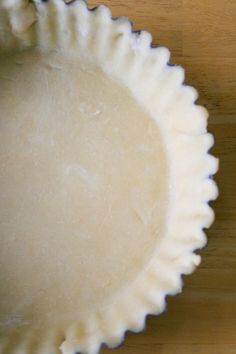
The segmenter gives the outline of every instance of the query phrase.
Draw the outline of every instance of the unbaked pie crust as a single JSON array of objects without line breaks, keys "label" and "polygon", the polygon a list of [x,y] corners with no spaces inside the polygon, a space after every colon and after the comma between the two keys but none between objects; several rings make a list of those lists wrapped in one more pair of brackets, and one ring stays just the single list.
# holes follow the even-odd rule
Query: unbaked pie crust
[{"label": "unbaked pie crust", "polygon": [[151,48],[151,35],[145,31],[134,33],[127,18],[112,19],[108,8],[100,6],[92,11],[80,0],[67,4],[59,0],[40,1],[16,0],[1,0],[0,9],[0,259],[0,353],[54,353],[73,354],[80,353],[97,354],[102,343],[114,348],[122,341],[126,330],[138,331],[143,330],[146,314],[160,314],[165,309],[165,295],[180,293],[182,286],[181,275],[191,273],[201,260],[193,251],[206,245],[206,238],[203,229],[212,223],[214,215],[207,203],[217,197],[217,188],[211,177],[217,170],[217,160],[207,152],[213,144],[213,138],[206,129],[208,115],[205,109],[195,104],[197,93],[192,87],[183,85],[184,72],[181,67],[168,65],[169,51],[163,47]]}]

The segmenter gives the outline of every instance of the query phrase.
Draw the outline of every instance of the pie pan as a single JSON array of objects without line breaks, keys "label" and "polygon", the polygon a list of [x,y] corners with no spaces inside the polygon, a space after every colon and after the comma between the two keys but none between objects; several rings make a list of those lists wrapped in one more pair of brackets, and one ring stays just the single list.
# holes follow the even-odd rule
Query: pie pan
[{"label": "pie pan", "polygon": [[191,273],[200,262],[200,256],[193,252],[207,244],[204,229],[210,226],[215,216],[208,202],[217,197],[217,188],[212,178],[218,167],[218,160],[208,153],[213,144],[213,136],[206,131],[208,114],[205,108],[195,104],[197,93],[195,89],[184,84],[184,71],[182,67],[169,64],[170,53],[165,47],[153,47],[151,35],[146,31],[134,32],[128,18],[113,19],[108,8],[102,5],[92,10],[81,0],[66,3],[61,0],[1,0],[0,9],[0,223],[0,354],[30,353],[97,354],[103,342],[111,348],[121,343],[127,330],[138,332],[144,329],[146,314],[160,314],[165,308],[166,296],[178,294],[182,288],[182,275]]}]

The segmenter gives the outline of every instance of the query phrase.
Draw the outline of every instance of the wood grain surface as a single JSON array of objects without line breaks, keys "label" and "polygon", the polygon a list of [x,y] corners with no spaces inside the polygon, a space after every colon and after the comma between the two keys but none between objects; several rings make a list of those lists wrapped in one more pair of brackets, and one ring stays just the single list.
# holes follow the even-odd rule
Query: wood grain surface
[{"label": "wood grain surface", "polygon": [[[220,190],[220,197],[213,204],[216,214],[216,221],[208,232],[208,245],[201,253],[203,261],[199,269],[192,275],[185,278],[184,292],[177,297],[169,298],[167,311],[161,316],[148,318],[147,322],[146,331],[140,334],[128,334],[125,343],[113,353],[120,354],[236,354],[236,0],[148,0],[144,1],[130,0],[100,0],[110,7],[114,16],[127,16],[132,20],[135,29],[145,29],[152,33],[154,43],[166,46],[171,50],[173,63],[181,64],[186,70],[186,82],[196,87],[200,96],[199,103],[207,107],[210,113],[209,129],[215,136],[216,144],[212,152],[220,158],[220,169],[216,177]],[[91,0],[89,3],[92,7],[100,2]],[[101,352],[107,354],[113,352],[105,348]]]}]

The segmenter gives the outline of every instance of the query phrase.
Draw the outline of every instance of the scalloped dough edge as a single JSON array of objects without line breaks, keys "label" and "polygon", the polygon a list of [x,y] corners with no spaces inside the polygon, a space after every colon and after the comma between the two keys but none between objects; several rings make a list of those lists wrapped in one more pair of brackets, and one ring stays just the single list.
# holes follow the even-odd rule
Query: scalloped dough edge
[{"label": "scalloped dough edge", "polygon": [[[73,354],[78,353],[97,354],[103,342],[113,348],[121,343],[127,330],[138,332],[144,329],[147,314],[159,314],[164,311],[166,304],[165,296],[180,293],[183,285],[181,275],[192,273],[200,263],[201,257],[193,252],[206,244],[206,237],[203,228],[209,227],[214,219],[214,214],[208,202],[217,198],[218,190],[212,176],[218,171],[218,160],[208,153],[214,142],[213,136],[207,132],[207,124],[208,114],[205,108],[195,104],[197,93],[194,88],[184,85],[184,69],[180,66],[172,66],[168,64],[170,56],[168,49],[161,47],[153,47],[151,34],[145,31],[133,32],[131,24],[127,18],[112,19],[110,11],[107,7],[101,5],[91,10],[84,0],[71,1],[67,4],[58,0],[52,0],[45,2],[38,0],[3,0],[0,6],[0,19],[3,25],[0,32],[0,50],[35,45],[44,48],[53,48],[70,50],[76,56],[78,52],[86,52],[109,74],[128,87],[139,103],[145,108],[160,127],[167,149],[170,165],[171,191],[172,203],[169,218],[167,233],[149,265],[132,284],[114,303],[80,323],[73,324],[67,328],[63,334],[56,332],[48,333],[42,348],[38,348],[37,353],[45,353],[60,347],[62,354]],[[34,339],[33,333],[20,346],[26,349],[30,347]],[[12,352],[8,349],[7,354]]]}]

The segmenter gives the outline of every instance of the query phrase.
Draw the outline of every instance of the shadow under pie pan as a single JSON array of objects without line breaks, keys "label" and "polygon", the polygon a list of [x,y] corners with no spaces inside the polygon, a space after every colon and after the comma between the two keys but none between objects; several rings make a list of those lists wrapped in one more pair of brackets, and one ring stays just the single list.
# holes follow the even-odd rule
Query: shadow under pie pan
[{"label": "shadow under pie pan", "polygon": [[102,342],[112,348],[120,344],[126,331],[142,331],[147,314],[159,314],[165,309],[165,295],[180,293],[182,286],[181,275],[191,273],[201,260],[193,251],[204,246],[206,239],[203,229],[210,226],[215,215],[207,203],[217,197],[217,188],[211,177],[217,170],[219,161],[208,152],[213,144],[213,137],[206,130],[208,114],[204,108],[195,104],[197,97],[196,90],[183,84],[184,72],[180,66],[169,66],[169,51],[165,48],[151,46],[151,35],[145,31],[133,32],[130,22],[125,18],[112,19],[109,9],[102,5],[91,11],[85,2],[79,0],[66,4],[60,0],[39,1],[17,0],[1,0],[0,9],[0,293],[0,353],[54,354],[98,353]]}]

